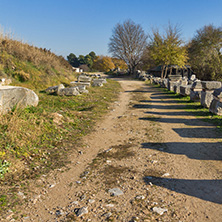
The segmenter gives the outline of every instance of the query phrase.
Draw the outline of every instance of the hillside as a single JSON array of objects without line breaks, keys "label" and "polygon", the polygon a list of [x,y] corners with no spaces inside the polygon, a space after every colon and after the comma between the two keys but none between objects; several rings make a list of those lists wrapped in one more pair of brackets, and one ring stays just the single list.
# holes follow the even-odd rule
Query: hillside
[{"label": "hillside", "polygon": [[68,84],[70,81],[75,79],[75,76],[70,65],[62,56],[58,56],[53,53],[49,50],[36,47],[28,44],[21,41],[15,40],[1,34],[0,39],[0,78],[8,78],[12,79],[14,85],[19,85],[27,87],[33,89],[43,89],[47,87],[55,84],[62,83]]}]

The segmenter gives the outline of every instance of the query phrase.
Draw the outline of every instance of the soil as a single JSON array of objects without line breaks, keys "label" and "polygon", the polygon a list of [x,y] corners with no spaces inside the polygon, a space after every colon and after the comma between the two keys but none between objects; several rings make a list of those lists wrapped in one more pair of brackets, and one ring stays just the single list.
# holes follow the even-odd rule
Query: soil
[{"label": "soil", "polygon": [[[84,138],[84,146],[79,148],[79,155],[70,155],[71,164],[66,168],[56,170],[39,178],[31,188],[33,194],[22,207],[23,218],[16,221],[134,221],[217,221],[221,221],[222,215],[222,134],[216,127],[197,118],[190,112],[184,110],[187,103],[180,103],[172,96],[153,86],[146,85],[142,82],[128,79],[118,79],[124,91],[120,95],[119,100],[110,107],[110,111],[96,126],[92,133]],[[113,188],[119,188],[124,194],[117,196],[112,196],[108,191]],[[154,211],[159,208],[163,210],[162,215]],[[8,221],[13,217],[9,214]]]}]

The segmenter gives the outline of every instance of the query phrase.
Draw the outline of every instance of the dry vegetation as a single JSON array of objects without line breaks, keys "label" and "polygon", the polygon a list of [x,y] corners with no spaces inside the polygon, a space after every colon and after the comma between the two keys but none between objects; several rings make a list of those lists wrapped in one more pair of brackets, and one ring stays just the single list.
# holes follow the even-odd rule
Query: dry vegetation
[{"label": "dry vegetation", "polygon": [[21,41],[15,40],[3,34],[0,34],[0,78],[11,78],[14,84],[26,86],[30,88],[37,89],[42,89],[53,84],[57,84],[62,82],[67,83],[75,78],[73,74],[72,69],[70,65],[62,56],[58,56],[53,53],[45,48],[44,49],[33,46],[30,45]]}]

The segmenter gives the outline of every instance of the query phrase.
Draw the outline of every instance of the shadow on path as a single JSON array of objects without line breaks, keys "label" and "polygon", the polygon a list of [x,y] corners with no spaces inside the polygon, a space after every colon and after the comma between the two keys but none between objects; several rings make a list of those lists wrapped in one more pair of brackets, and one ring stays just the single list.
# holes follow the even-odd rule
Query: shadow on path
[{"label": "shadow on path", "polygon": [[219,204],[222,204],[222,180],[196,180],[182,179],[166,178],[156,177],[152,177],[152,175],[146,175],[143,179],[148,185],[151,181],[152,184],[166,188],[173,191],[191,196],[196,197],[203,200],[208,201]]},{"label": "shadow on path", "polygon": [[169,142],[165,143],[142,143],[142,148],[156,150],[168,153],[180,155],[186,155],[188,158],[200,160],[222,160],[222,143],[218,142],[214,143],[208,143],[204,142],[198,143],[194,143],[174,142]]}]

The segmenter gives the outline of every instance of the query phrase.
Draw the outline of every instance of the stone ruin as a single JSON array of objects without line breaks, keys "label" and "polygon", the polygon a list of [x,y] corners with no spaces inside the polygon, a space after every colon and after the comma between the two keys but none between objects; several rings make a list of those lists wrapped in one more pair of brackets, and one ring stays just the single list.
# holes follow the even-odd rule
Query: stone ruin
[{"label": "stone ruin", "polygon": [[87,75],[89,74],[82,73],[77,79],[77,81],[71,82],[70,83],[70,87],[66,87],[62,84],[61,84],[57,86],[53,86],[46,89],[45,92],[49,94],[56,94],[60,96],[76,96],[83,93],[87,93],[90,92],[86,89],[92,86],[95,87],[102,87],[103,85],[103,84],[107,83],[106,78],[102,78],[99,74]]},{"label": "stone ruin", "polygon": [[[208,108],[209,108],[209,111],[217,115],[222,115],[222,83],[218,81],[202,81],[197,79],[195,75],[192,75],[189,79],[179,76],[175,76],[175,74],[172,78],[170,75],[170,79],[162,79],[159,77],[154,77],[150,75],[147,74],[148,77],[150,81],[150,83],[155,84],[159,84],[161,87],[166,88],[170,91],[174,91],[174,92],[183,96],[190,96],[190,101],[200,102],[203,107]],[[142,77],[141,80],[143,80]]]}]

